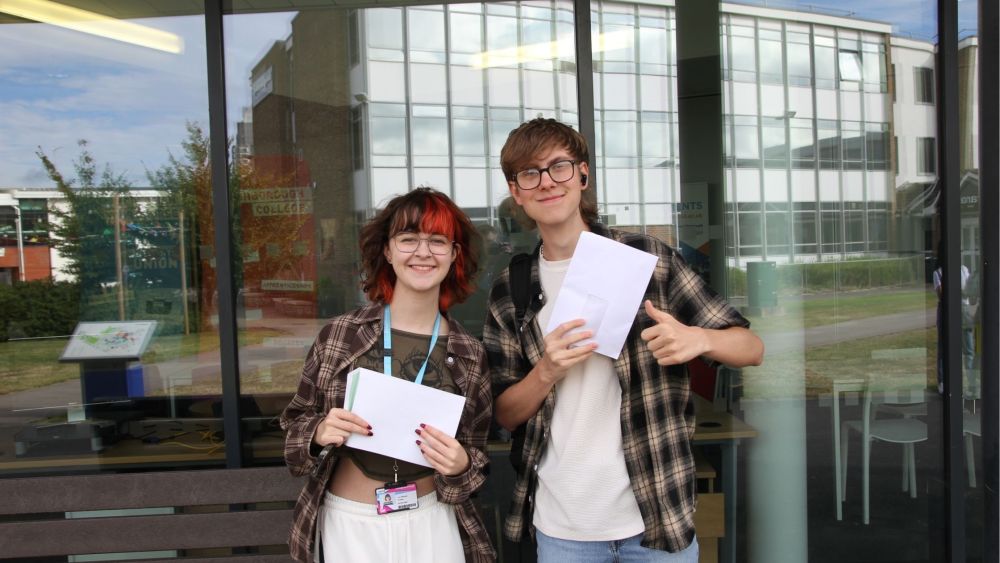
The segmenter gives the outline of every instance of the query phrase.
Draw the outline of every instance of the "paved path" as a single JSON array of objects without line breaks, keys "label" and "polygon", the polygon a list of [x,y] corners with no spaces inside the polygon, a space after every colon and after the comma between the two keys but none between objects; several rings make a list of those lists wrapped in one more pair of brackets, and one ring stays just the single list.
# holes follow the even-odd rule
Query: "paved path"
[{"label": "paved path", "polygon": [[935,326],[935,309],[926,309],[866,318],[809,328],[805,330],[778,331],[759,334],[764,341],[767,355],[783,353],[802,349],[832,345],[839,343],[922,329]]}]

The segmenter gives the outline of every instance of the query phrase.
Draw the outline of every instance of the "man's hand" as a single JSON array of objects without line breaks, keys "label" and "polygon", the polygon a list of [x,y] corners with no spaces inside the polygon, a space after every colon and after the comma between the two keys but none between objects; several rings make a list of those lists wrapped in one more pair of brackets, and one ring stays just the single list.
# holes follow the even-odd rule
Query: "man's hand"
[{"label": "man's hand", "polygon": [[569,334],[573,330],[584,326],[585,322],[581,318],[561,324],[544,338],[544,352],[540,361],[536,363],[527,376],[505,390],[496,398],[494,411],[498,422],[503,428],[512,431],[536,413],[554,385],[566,376],[570,368],[581,363],[591,356],[597,347],[596,343],[581,343],[593,336],[592,331],[582,331]]},{"label": "man's hand", "polygon": [[703,328],[686,326],[669,314],[655,308],[650,301],[646,300],[644,304],[646,312],[657,324],[642,331],[640,336],[646,343],[647,347],[656,359],[658,364],[664,366],[682,364],[709,351],[709,340]]},{"label": "man's hand", "polygon": [[345,443],[350,434],[354,433],[362,435],[372,435],[372,428],[366,421],[356,414],[340,408],[334,408],[329,411],[314,433],[313,442],[320,446],[333,445],[338,448]]},{"label": "man's hand", "polygon": [[569,334],[572,330],[582,327],[586,322],[582,319],[576,319],[562,324],[544,337],[545,352],[538,366],[540,370],[538,374],[540,379],[547,385],[553,385],[564,378],[570,368],[584,361],[591,356],[598,346],[594,342],[573,346],[593,336],[592,331],[581,331]]}]

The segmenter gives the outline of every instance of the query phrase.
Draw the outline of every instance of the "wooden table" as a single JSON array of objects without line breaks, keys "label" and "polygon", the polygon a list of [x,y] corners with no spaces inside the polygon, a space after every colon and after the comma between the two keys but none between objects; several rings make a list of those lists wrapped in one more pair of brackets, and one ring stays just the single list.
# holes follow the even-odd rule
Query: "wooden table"
[{"label": "wooden table", "polygon": [[737,454],[739,442],[744,439],[754,438],[758,435],[757,431],[745,422],[727,411],[716,408],[712,402],[692,392],[696,415],[696,427],[692,441],[696,445],[719,445],[722,453],[722,470],[721,489],[724,496],[725,534],[721,539],[720,557],[721,561],[732,563],[736,562],[736,545],[737,523],[736,517],[737,475]]}]

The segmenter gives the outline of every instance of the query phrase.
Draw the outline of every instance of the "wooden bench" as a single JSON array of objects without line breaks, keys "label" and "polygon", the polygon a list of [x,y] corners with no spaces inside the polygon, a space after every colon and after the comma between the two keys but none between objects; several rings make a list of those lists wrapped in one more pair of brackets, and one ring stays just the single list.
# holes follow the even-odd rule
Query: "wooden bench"
[{"label": "wooden bench", "polygon": [[291,476],[284,466],[259,468],[133,473],[2,479],[0,485],[0,560],[105,553],[142,552],[168,552],[152,562],[166,563],[174,553],[185,556],[184,562],[209,563],[290,563],[286,541],[292,518],[292,507],[304,482]]}]

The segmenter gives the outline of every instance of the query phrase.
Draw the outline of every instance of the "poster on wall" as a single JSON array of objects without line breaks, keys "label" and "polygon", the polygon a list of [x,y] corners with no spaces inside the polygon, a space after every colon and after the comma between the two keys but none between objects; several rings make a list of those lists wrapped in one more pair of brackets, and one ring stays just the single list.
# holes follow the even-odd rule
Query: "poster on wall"
[{"label": "poster on wall", "polygon": [[82,322],[78,324],[60,358],[60,362],[74,362],[92,360],[138,360],[146,349],[155,331],[156,321],[113,321],[111,322]]},{"label": "poster on wall", "polygon": [[678,224],[678,237],[681,254],[688,264],[707,281],[710,269],[709,256],[709,247],[710,239],[707,198],[708,194],[707,184],[703,182],[682,184],[681,201],[675,204]]}]

